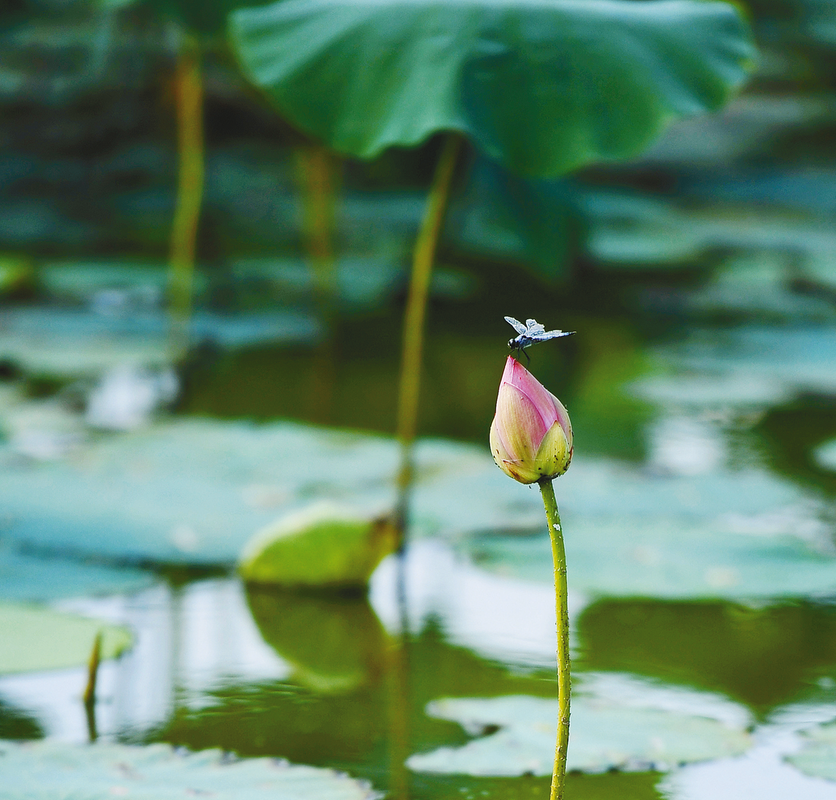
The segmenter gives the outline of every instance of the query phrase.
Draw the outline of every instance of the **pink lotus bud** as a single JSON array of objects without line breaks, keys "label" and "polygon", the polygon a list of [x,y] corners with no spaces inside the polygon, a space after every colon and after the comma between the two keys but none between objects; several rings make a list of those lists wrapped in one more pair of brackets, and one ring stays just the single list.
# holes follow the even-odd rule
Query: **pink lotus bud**
[{"label": "pink lotus bud", "polygon": [[524,484],[557,477],[565,472],[572,458],[573,436],[567,409],[535,377],[512,356],[508,356],[499,389],[495,416],[490,429],[490,442],[493,457],[496,463],[507,475]]}]

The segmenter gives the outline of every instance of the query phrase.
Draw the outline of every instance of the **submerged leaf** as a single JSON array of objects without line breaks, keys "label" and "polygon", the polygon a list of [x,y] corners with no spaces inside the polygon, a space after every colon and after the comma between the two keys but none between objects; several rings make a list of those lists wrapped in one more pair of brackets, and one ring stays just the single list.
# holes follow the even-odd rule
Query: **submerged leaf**
[{"label": "submerged leaf", "polygon": [[481,151],[517,173],[544,176],[564,173],[585,163],[634,155],[651,142],[673,118],[718,108],[743,81],[754,53],[745,24],[731,5],[687,1],[625,2],[621,0],[545,1],[456,0],[452,2],[389,0],[284,0],[264,8],[239,10],[231,15],[230,39],[245,71],[254,83],[267,91],[291,122],[342,152],[369,159],[391,146],[414,146],[439,131],[458,131],[470,137]]}]

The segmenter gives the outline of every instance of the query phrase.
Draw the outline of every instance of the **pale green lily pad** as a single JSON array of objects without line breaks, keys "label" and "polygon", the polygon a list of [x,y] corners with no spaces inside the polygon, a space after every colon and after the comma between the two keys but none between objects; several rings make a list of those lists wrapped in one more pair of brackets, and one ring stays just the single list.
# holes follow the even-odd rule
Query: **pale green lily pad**
[{"label": "pale green lily pad", "polygon": [[[126,363],[148,366],[165,366],[171,361],[168,337],[169,319],[162,310],[139,310],[129,313],[96,313],[82,309],[42,308],[7,309],[0,313],[0,356],[21,366],[25,372],[63,377],[97,375],[111,367]],[[319,334],[319,327],[313,318],[295,311],[260,312],[228,316],[200,310],[193,315],[191,329],[195,342],[206,338],[228,347],[239,347],[265,342],[309,342]]]},{"label": "pale green lily pad", "polygon": [[632,381],[624,387],[627,393],[660,406],[691,409],[719,408],[740,410],[769,408],[792,399],[793,395],[791,389],[764,376],[749,376],[730,372],[722,375],[702,375],[690,373],[656,374]]},{"label": "pale green lily pad", "polygon": [[627,157],[647,146],[674,118],[718,108],[744,80],[754,54],[746,26],[731,6],[678,1],[643,3],[596,0],[581,2],[445,2],[345,2],[341,0],[286,0],[263,8],[239,10],[230,16],[230,41],[248,77],[271,96],[287,120],[341,152],[368,159],[393,146],[414,146],[438,132],[459,131],[473,140],[479,150],[516,173],[545,176],[561,174],[588,162]]},{"label": "pale green lily pad", "polygon": [[822,444],[814,450],[813,457],[816,463],[820,466],[831,471],[836,472],[836,440],[832,440]]},{"label": "pale green lily pad", "polygon": [[236,760],[218,749],[186,754],[162,743],[143,747],[104,743],[81,746],[45,741],[20,744],[0,742],[0,783],[3,787],[3,796],[9,800],[47,800],[60,797],[100,800],[124,795],[136,800],[165,800],[205,795],[222,800],[229,797],[238,800],[357,800],[370,800],[377,795],[366,785],[330,770],[295,765],[269,758]]},{"label": "pale green lily pad", "polygon": [[652,200],[645,196],[623,194],[611,192],[587,192],[581,199],[582,207],[591,219],[589,239],[586,246],[596,260],[612,266],[664,266],[695,262],[705,248],[704,238],[687,223],[687,219],[668,203]]},{"label": "pale green lily pad", "polygon": [[59,669],[82,666],[88,663],[97,634],[102,633],[101,659],[114,658],[132,646],[133,637],[127,629],[89,618],[71,614],[62,613],[43,607],[1,603],[0,608],[0,628],[4,645],[0,649],[0,674]]},{"label": "pale green lily pad", "polygon": [[836,361],[836,324],[795,326],[762,326],[750,325],[721,330],[713,329],[698,330],[683,343],[660,348],[656,351],[662,361],[679,368],[712,375],[736,374],[738,378],[767,379],[786,391],[836,394],[836,370],[832,367]]},{"label": "pale green lily pad", "polygon": [[157,579],[151,572],[125,567],[120,568],[73,559],[30,555],[16,552],[7,547],[0,547],[0,599],[18,602],[44,602],[63,598],[135,592],[152,584]]},{"label": "pale green lily pad", "polygon": [[689,310],[702,314],[732,316],[739,319],[749,315],[760,320],[772,318],[782,322],[790,321],[797,324],[799,320],[809,320],[814,322],[833,321],[836,315],[832,302],[828,298],[795,292],[791,288],[798,275],[795,256],[781,251],[755,251],[741,255],[736,255],[726,260],[707,286],[691,295],[687,302]]},{"label": "pale green lily pad", "polygon": [[[640,707],[608,699],[604,700],[577,694],[572,701],[567,769],[588,772],[601,772],[610,769],[637,771],[670,769],[680,764],[738,755],[750,748],[750,736],[744,729],[707,717],[662,708]],[[407,764],[413,771],[486,776],[550,775],[553,767],[558,701],[528,696],[506,696],[491,699],[467,698],[445,699],[432,702],[426,711],[430,716],[457,721],[467,730],[474,733],[499,727],[497,731],[477,738],[460,747],[447,747],[409,757]]]},{"label": "pale green lily pad", "polygon": [[[0,450],[0,504],[9,520],[6,533],[10,540],[62,551],[163,563],[234,564],[253,533],[320,498],[349,503],[371,518],[393,510],[396,499],[397,443],[390,438],[289,423],[260,425],[189,418],[91,442],[70,454],[65,461],[42,463],[22,460],[12,452]],[[426,441],[417,447],[417,479],[412,516],[415,534],[460,531],[523,520],[531,524],[542,518],[542,508],[520,512],[525,495],[494,466],[486,448],[440,441]]]},{"label": "pale green lily pad", "polygon": [[[671,517],[590,519],[563,514],[570,587],[577,591],[595,596],[622,596],[674,598],[720,598],[733,600],[828,595],[836,591],[836,558],[787,533],[759,535],[741,530],[735,520],[717,520],[694,523]],[[479,565],[509,576],[547,583],[554,581],[549,540],[545,528],[538,535],[516,536],[493,534],[467,539],[466,548]],[[766,527],[766,517],[760,524]]]},{"label": "pale green lily pad", "polygon": [[373,519],[349,507],[322,501],[278,520],[255,534],[245,547],[238,565],[239,574],[248,582],[312,589],[351,589],[365,591],[371,575],[384,557],[394,551],[398,543],[398,536],[391,522],[384,518]]},{"label": "pale green lily pad", "polygon": [[[183,418],[139,431],[91,442],[63,462],[30,463],[0,449],[0,506],[8,516],[7,539],[43,548],[157,563],[234,564],[253,533],[320,498],[349,503],[371,518],[394,508],[398,448],[393,439],[287,423],[260,425]],[[790,483],[761,470],[723,471],[689,477],[663,476],[602,460],[578,458],[556,487],[563,514],[572,588],[597,595],[745,597],[806,596],[835,589],[834,559],[794,535],[799,530],[813,530],[823,512],[820,501]],[[423,441],[417,447],[417,478],[411,511],[412,535],[472,535],[477,531],[537,531],[537,536],[497,537],[492,534],[468,540],[466,544],[482,564],[512,574],[551,581],[550,555],[539,494],[508,479],[492,462],[486,448],[441,441]]]},{"label": "pale green lily pad", "polygon": [[803,732],[804,744],[798,752],[786,756],[786,760],[790,762],[806,775],[836,781],[836,722],[830,722]]}]

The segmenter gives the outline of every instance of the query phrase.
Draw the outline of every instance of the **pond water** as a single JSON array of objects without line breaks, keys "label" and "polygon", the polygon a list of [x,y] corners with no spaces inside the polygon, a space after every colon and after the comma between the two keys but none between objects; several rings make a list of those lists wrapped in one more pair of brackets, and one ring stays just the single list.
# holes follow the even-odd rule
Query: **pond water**
[{"label": "pond water", "polygon": [[[544,797],[548,790],[548,724],[527,722],[524,709],[501,710],[491,700],[522,696],[549,704],[554,695],[554,616],[549,553],[537,492],[510,482],[491,464],[484,440],[508,338],[500,311],[515,313],[527,290],[496,284],[487,270],[473,303],[441,296],[433,306],[422,431],[444,438],[422,444],[414,507],[415,531],[403,559],[389,556],[374,574],[368,599],[289,594],[244,586],[230,568],[252,530],[287,506],[333,493],[385,503],[394,465],[392,442],[347,433],[332,442],[317,428],[282,429],[279,416],[385,433],[390,428],[398,349],[397,317],[375,311],[346,321],[324,363],[308,344],[220,350],[191,365],[178,413],[128,432],[96,432],[61,398],[66,378],[44,388],[28,376],[6,383],[4,453],[5,558],[29,559],[24,581],[6,583],[4,603],[49,599],[52,608],[129,627],[132,647],[101,665],[94,719],[98,739],[141,745],[158,742],[337,768],[396,798]],[[572,742],[580,763],[570,774],[566,796],[585,799],[836,798],[836,783],[803,757],[836,717],[836,567],[833,542],[836,319],[832,313],[763,314],[763,296],[801,302],[782,279],[750,298],[758,313],[737,314],[734,324],[703,311],[671,318],[671,310],[717,301],[719,286],[642,278],[626,282],[624,291],[657,305],[652,313],[598,315],[595,286],[545,290],[530,313],[579,332],[562,346],[544,345],[532,354],[534,372],[568,404],[576,431],[576,461],[556,486],[566,529],[577,711]],[[9,669],[0,678],[0,736],[85,743],[92,732],[80,697],[88,676],[84,657],[73,666]],[[306,401],[315,385],[327,385],[322,406]],[[482,705],[458,707],[444,698],[472,698]],[[227,418],[261,420],[244,429]],[[243,529],[225,529],[238,512]]]}]

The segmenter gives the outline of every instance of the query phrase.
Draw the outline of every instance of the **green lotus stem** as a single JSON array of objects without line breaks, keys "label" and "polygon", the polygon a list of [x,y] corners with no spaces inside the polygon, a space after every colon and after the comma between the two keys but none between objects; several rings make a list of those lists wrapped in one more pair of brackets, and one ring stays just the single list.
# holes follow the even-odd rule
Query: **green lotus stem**
[{"label": "green lotus stem", "polygon": [[552,479],[547,478],[539,482],[547,519],[553,555],[557,629],[557,659],[558,719],[554,766],[551,787],[550,800],[562,800],[564,794],[567,754],[569,735],[571,680],[570,676],[569,625],[567,591],[567,575],[565,551],[559,512],[554,492]]},{"label": "green lotus stem", "polygon": [[87,681],[83,696],[83,700],[88,728],[88,736],[90,743],[95,742],[97,738],[96,712],[96,690],[98,674],[101,658],[102,632],[98,631],[94,639],[93,645],[88,663],[88,672]]},{"label": "green lotus stem", "polygon": [[322,145],[313,145],[299,149],[296,159],[298,180],[301,187],[303,219],[303,240],[313,279],[313,293],[325,333],[312,361],[311,383],[312,415],[317,422],[327,423],[331,420],[336,368],[335,342],[333,333],[334,313],[334,298],[336,290],[336,261],[334,249],[336,190],[340,178],[337,159]]},{"label": "green lotus stem", "polygon": [[435,171],[422,222],[414,249],[411,278],[404,321],[397,421],[397,435],[401,448],[400,469],[398,475],[399,503],[396,521],[402,533],[405,529],[407,497],[413,474],[413,444],[416,434],[426,310],[433,263],[448,204],[451,183],[462,142],[459,134],[447,134]]},{"label": "green lotus stem", "polygon": [[173,359],[180,359],[188,349],[193,290],[196,243],[204,180],[203,95],[200,49],[196,37],[183,33],[175,74],[178,150],[178,185],[175,211],[171,236],[169,288],[170,314],[170,345]]}]

